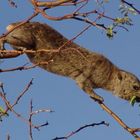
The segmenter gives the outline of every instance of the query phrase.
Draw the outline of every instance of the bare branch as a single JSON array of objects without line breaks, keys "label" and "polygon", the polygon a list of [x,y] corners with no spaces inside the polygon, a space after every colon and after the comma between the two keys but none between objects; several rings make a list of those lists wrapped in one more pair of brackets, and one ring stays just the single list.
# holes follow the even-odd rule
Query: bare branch
[{"label": "bare branch", "polygon": [[62,139],[66,140],[79,132],[84,129],[90,127],[99,126],[97,125],[102,125],[109,126],[109,124],[104,121],[103,121],[99,123],[94,123],[85,125],[81,127],[74,131],[73,131],[65,136],[63,137],[57,137],[51,140],[58,140]]},{"label": "bare branch", "polygon": [[[32,100],[30,102],[30,109],[29,122],[32,123],[32,117],[31,113],[33,109]],[[29,125],[29,135],[31,140],[33,140],[32,129],[31,125]]]},{"label": "bare branch", "polygon": [[14,103],[11,107],[13,108],[16,104],[18,104],[19,101],[23,96],[29,89],[30,87],[33,83],[33,79],[31,79],[31,80],[23,91],[17,98]]},{"label": "bare branch", "polygon": [[28,22],[33,18],[39,14],[39,12],[34,12],[33,14],[26,19],[22,21],[16,26],[9,31],[4,34],[1,35],[0,38],[1,39],[5,37],[14,30],[26,23]]},{"label": "bare branch", "polygon": [[31,112],[30,116],[31,115],[37,115],[38,113],[45,112],[49,112],[50,113],[55,112],[53,110],[49,109],[41,109]]},{"label": "bare branch", "polygon": [[136,11],[139,15],[140,14],[140,10],[139,10],[131,3],[130,3],[125,0],[121,0],[121,2],[126,4]]},{"label": "bare branch", "polygon": [[138,129],[139,131],[139,128],[134,129],[129,127],[121,120],[119,116],[118,116],[110,109],[102,102],[97,102],[103,110],[104,110],[117,121],[120,126],[121,126],[128,132],[133,136],[136,138],[138,139],[136,140],[140,139],[140,138],[136,133]]},{"label": "bare branch", "polygon": [[54,7],[59,6],[65,3],[73,2],[75,0],[58,0],[47,2],[35,1],[37,0],[31,0],[32,2],[32,4],[34,4],[39,7],[45,7],[50,8]]},{"label": "bare branch", "polygon": [[[42,112],[51,112],[49,113],[54,112],[50,109],[44,109],[40,110],[42,109],[35,111],[33,111],[33,104],[31,99],[30,104],[29,120],[30,124],[33,124],[32,121],[33,114],[34,115],[36,115]],[[48,125],[49,124],[46,120],[46,122],[40,125],[36,125],[34,128],[36,128],[37,130],[41,130],[39,129],[41,128]],[[33,126],[29,125],[29,135],[31,140],[33,140],[32,128],[34,127],[31,127]]]}]

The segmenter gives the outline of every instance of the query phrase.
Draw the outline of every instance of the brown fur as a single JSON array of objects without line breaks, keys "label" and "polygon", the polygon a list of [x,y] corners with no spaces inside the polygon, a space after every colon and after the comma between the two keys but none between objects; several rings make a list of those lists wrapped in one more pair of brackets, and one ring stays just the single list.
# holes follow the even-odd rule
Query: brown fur
[{"label": "brown fur", "polygon": [[[44,49],[49,50],[53,49],[58,49],[62,47],[60,51],[58,52],[43,52],[32,54],[27,54],[29,58],[32,63],[36,64],[40,62],[48,62],[48,65],[39,65],[44,69],[50,72],[64,76],[74,79],[81,89],[82,89],[92,98],[98,101],[103,101],[103,98],[96,94],[92,89],[99,88],[105,89],[111,91],[115,95],[127,100],[130,100],[134,96],[136,96],[137,101],[140,101],[140,82],[135,75],[125,71],[121,70],[115,66],[112,62],[102,55],[85,49],[74,43],[69,43],[63,47],[62,46],[69,40],[67,39],[55,30],[46,24],[35,22],[31,22],[23,25],[16,29],[12,32],[5,38],[4,42],[9,43],[15,49],[22,49],[37,50]],[[19,23],[13,23],[6,28],[9,30],[13,27]]]}]

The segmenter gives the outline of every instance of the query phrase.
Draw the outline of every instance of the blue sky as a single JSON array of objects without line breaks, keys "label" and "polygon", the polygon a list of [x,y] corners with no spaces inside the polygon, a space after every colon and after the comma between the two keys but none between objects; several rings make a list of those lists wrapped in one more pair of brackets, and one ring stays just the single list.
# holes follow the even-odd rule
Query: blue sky
[{"label": "blue sky", "polygon": [[[33,84],[26,95],[25,95],[21,101],[15,108],[15,110],[23,115],[23,116],[28,117],[30,99],[33,99],[34,110],[45,108],[53,109],[56,112],[49,114],[51,113],[40,114],[33,119],[35,124],[41,123],[47,120],[50,124],[48,126],[41,129],[41,131],[34,130],[33,132],[34,140],[50,140],[57,136],[64,136],[70,132],[75,130],[83,125],[95,122],[105,121],[109,123],[110,127],[100,126],[92,128],[87,128],[69,139],[72,140],[82,140],[105,139],[110,140],[114,139],[131,140],[134,138],[117,124],[115,120],[104,111],[83,92],[79,88],[75,83],[75,82],[70,79],[49,73],[39,68],[35,68],[27,71],[18,71],[0,74],[0,81],[4,83],[5,90],[10,101],[13,101],[25,87],[32,78],[34,78]],[[89,49],[103,54],[119,67],[123,69],[131,72],[140,77],[140,66],[139,62],[140,58],[139,51],[140,53],[140,43],[139,39],[140,35],[140,16],[132,16],[134,25],[135,26],[129,27],[129,32],[119,29],[117,34],[112,40],[108,39],[102,31],[92,27],[81,36],[75,40],[76,43]],[[96,92],[104,97],[106,104],[116,113],[120,116],[123,121],[131,127],[140,127],[140,108],[136,105],[133,107],[127,102],[111,95],[108,91],[98,90]],[[16,9],[9,6],[7,1],[2,1],[0,7],[1,10],[0,15],[0,32],[1,34],[5,32],[5,27],[11,23],[22,20],[26,18],[33,13],[33,8],[28,1],[17,2],[18,8]],[[0,140],[6,140],[6,134],[10,134],[12,140],[24,140],[29,139],[29,132],[27,124],[23,122],[10,113],[10,116],[4,119],[2,123],[0,123]],[[40,16],[38,16],[32,20],[49,24],[68,38],[70,39],[79,33],[87,25],[81,22],[72,20],[59,21],[50,21]],[[4,69],[8,68],[12,68],[17,66],[21,66],[29,61],[25,54],[16,58],[4,60],[1,63],[0,68]],[[106,13],[111,16],[119,16],[119,12],[117,12],[119,5],[118,1],[110,2],[112,3],[106,5]],[[53,9],[48,12],[53,15],[60,14],[64,14],[65,11],[69,12],[69,8],[65,8],[61,9]],[[2,100],[0,100],[0,105],[3,105]],[[140,2],[137,2],[139,9]],[[90,6],[86,8],[92,8],[92,4]],[[9,45],[5,46],[9,49]]]}]

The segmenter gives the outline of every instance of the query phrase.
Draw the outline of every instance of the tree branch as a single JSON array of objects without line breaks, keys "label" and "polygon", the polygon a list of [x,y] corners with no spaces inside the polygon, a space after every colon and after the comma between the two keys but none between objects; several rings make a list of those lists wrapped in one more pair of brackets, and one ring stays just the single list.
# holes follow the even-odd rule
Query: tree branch
[{"label": "tree branch", "polygon": [[73,2],[75,0],[58,0],[47,2],[35,1],[37,0],[31,0],[32,2],[32,4],[34,4],[39,7],[45,7],[50,8],[54,7],[59,6],[65,3]]},{"label": "tree branch", "polygon": [[99,123],[96,123],[89,124],[82,126],[76,130],[71,132],[72,133],[70,133],[63,137],[57,137],[51,140],[60,140],[61,139],[66,140],[79,132],[84,129],[90,127],[99,126],[97,125],[102,125],[109,126],[109,124],[104,121],[103,121]]},{"label": "tree branch", "polygon": [[135,133],[139,131],[137,130],[140,130],[139,128],[135,128],[135,129],[129,127],[118,117],[120,116],[118,116],[110,109],[102,102],[97,102],[103,110],[104,110],[117,121],[120,126],[121,126],[135,138],[138,140],[140,140],[140,137]]}]

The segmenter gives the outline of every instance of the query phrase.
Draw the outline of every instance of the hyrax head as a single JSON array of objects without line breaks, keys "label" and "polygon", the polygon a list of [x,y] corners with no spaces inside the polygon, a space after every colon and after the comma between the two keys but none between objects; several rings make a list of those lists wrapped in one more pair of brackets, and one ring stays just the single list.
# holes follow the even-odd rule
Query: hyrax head
[{"label": "hyrax head", "polygon": [[128,100],[130,101],[134,96],[136,101],[136,102],[140,102],[140,82],[138,78],[134,75],[130,73],[125,71],[121,71],[119,77],[120,82],[118,86],[118,92],[116,94],[121,98],[126,99],[124,100]]}]

